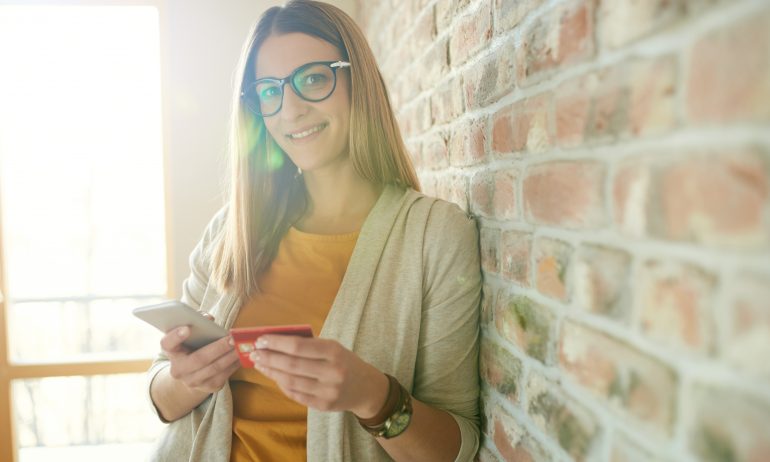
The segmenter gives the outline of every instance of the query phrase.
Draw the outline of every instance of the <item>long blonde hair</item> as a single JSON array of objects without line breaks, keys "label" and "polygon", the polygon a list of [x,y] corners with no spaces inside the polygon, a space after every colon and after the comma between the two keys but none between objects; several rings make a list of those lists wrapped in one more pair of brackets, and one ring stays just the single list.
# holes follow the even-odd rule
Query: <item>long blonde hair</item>
[{"label": "long blonde hair", "polygon": [[211,277],[219,291],[248,297],[259,291],[257,278],[269,267],[288,228],[307,210],[307,191],[301,178],[294,178],[297,168],[268,132],[262,119],[247,109],[241,99],[241,91],[255,79],[255,65],[260,46],[269,35],[298,32],[319,38],[337,47],[344,60],[351,63],[349,154],[354,168],[361,177],[378,185],[395,184],[419,190],[419,182],[405,147],[392,110],[385,85],[371,50],[361,30],[347,14],[332,5],[310,0],[292,0],[282,7],[272,7],[265,12],[250,33],[241,54],[236,75],[241,85],[236,85],[231,116],[229,148],[231,167],[228,204],[224,224],[215,238],[210,261]]}]

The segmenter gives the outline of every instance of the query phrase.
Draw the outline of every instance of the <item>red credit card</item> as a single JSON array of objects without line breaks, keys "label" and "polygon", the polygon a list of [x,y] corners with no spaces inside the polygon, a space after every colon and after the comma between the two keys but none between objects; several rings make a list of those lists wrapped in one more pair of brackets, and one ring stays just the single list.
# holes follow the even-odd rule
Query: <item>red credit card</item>
[{"label": "red credit card", "polygon": [[307,324],[301,325],[290,325],[266,326],[230,329],[239,357],[242,367],[253,368],[254,364],[249,357],[250,353],[256,350],[255,343],[260,336],[268,334],[295,335],[306,337],[313,337],[311,325]]}]

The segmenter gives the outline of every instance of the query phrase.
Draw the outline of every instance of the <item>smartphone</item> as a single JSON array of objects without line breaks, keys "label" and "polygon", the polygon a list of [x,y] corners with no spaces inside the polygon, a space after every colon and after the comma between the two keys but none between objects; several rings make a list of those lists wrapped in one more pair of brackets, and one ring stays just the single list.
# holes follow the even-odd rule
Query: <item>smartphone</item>
[{"label": "smartphone", "polygon": [[179,301],[174,300],[152,305],[139,307],[132,311],[134,315],[152,325],[165,333],[177,327],[185,325],[190,326],[190,335],[182,344],[192,350],[197,349],[221,338],[228,335],[228,331],[220,326],[197,310]]},{"label": "smartphone", "polygon": [[255,343],[260,336],[267,334],[296,335],[304,337],[313,337],[311,325],[307,324],[293,325],[265,326],[243,328],[236,328],[230,329],[230,333],[235,343],[242,367],[253,368],[254,364],[249,357],[250,353],[256,350]]}]

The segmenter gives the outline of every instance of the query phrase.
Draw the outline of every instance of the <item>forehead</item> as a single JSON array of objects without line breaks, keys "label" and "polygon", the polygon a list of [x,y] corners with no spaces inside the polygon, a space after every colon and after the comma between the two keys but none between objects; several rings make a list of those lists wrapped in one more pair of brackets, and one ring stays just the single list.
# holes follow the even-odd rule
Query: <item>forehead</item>
[{"label": "forehead", "polygon": [[335,61],[341,59],[340,54],[336,47],[325,41],[303,33],[291,33],[279,35],[271,35],[263,43],[258,51],[256,63],[256,78],[269,77],[283,77],[289,74],[298,67],[309,62],[318,61]]}]

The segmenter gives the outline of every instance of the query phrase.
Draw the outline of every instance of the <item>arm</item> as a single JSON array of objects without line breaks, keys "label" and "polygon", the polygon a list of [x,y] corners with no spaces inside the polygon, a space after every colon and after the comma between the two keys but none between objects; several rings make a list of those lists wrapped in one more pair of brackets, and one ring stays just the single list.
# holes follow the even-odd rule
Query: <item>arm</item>
[{"label": "arm", "polygon": [[424,263],[424,295],[422,321],[412,394],[414,413],[409,427],[400,435],[389,440],[377,439],[383,448],[396,460],[472,460],[479,446],[479,422],[478,397],[479,307],[481,295],[481,276],[477,229],[474,221],[453,204],[437,201],[431,210],[425,232]]},{"label": "arm", "polygon": [[162,338],[161,343],[164,352],[169,359],[169,367],[165,367],[156,374],[150,385],[150,395],[161,419],[168,422],[176,420],[186,415],[210,395],[223,387],[230,377],[239,367],[239,360],[229,335],[193,352],[186,349],[182,343],[189,333],[189,328],[181,327],[171,331]]}]

